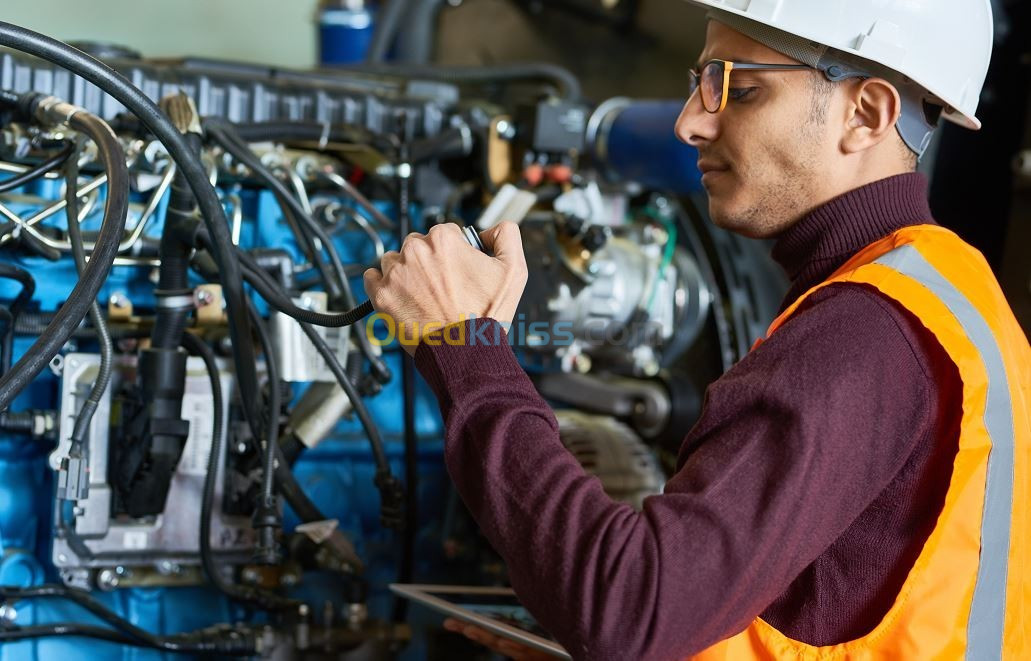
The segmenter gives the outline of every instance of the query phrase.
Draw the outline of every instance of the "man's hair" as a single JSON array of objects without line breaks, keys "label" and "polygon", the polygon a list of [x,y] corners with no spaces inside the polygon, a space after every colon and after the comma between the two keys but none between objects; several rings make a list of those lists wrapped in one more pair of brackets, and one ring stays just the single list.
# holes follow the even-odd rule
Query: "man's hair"
[{"label": "man's hair", "polygon": [[809,77],[808,87],[811,95],[810,103],[809,122],[812,124],[821,125],[826,122],[831,96],[835,87],[834,83],[826,78],[824,74],[818,71],[814,70]]},{"label": "man's hair", "polygon": [[[829,80],[821,72],[815,71],[809,77],[808,87],[811,95],[810,102],[808,123],[812,125],[821,125],[826,122],[830,103],[830,99],[835,87],[835,83]],[[898,134],[897,146],[900,157],[910,171],[915,171],[918,164],[917,154],[908,147],[902,137]]]}]

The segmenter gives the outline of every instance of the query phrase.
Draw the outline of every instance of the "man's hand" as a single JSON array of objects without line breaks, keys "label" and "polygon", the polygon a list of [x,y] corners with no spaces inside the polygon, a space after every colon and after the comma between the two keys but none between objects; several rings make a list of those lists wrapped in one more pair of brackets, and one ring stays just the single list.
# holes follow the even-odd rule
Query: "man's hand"
[{"label": "man's hand", "polygon": [[494,634],[477,626],[452,618],[447,618],[444,623],[444,628],[450,631],[460,633],[469,639],[482,645],[497,653],[518,661],[552,661],[556,658],[546,653],[503,637]]},{"label": "man's hand", "polygon": [[390,251],[381,258],[380,269],[368,269],[364,275],[366,291],[377,312],[391,317],[405,350],[414,355],[419,340],[428,334],[441,331],[443,327],[470,317],[489,317],[506,324],[511,322],[526,282],[527,272],[519,229],[514,223],[504,222],[480,234],[486,249],[494,253],[491,257],[470,246],[457,225],[445,224],[432,227],[427,235],[412,233],[405,238],[400,252]]}]

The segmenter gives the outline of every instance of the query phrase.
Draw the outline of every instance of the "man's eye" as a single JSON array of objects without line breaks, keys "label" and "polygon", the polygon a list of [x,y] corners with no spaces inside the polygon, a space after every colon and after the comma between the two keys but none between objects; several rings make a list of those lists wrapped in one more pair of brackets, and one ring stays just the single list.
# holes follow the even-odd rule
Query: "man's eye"
[{"label": "man's eye", "polygon": [[728,99],[734,101],[740,101],[745,99],[751,95],[754,91],[758,89],[757,87],[748,87],[746,88],[730,88],[728,91]]}]

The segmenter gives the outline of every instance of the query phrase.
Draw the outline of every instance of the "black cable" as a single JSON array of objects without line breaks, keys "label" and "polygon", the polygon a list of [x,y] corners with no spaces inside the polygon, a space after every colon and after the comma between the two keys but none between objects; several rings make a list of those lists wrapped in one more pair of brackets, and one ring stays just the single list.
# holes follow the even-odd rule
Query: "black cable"
[{"label": "black cable", "polygon": [[0,642],[12,642],[51,637],[80,637],[105,641],[127,646],[151,648],[171,653],[222,657],[220,656],[251,657],[258,653],[258,649],[252,638],[242,640],[228,632],[212,631],[212,642],[206,642],[200,637],[196,642],[169,637],[163,639],[156,645],[145,643],[110,629],[75,623],[58,622],[49,624],[0,629]]},{"label": "black cable", "polygon": [[[270,449],[273,455],[271,464],[274,468],[275,483],[287,502],[303,522],[318,522],[327,521],[326,517],[304,492],[300,484],[290,468],[290,464],[283,452],[277,438],[274,442],[266,446],[266,452]],[[329,547],[331,552],[357,571],[361,571],[361,561],[354,552],[353,547],[340,530],[336,528],[324,542]],[[254,327],[259,337],[259,343],[269,366],[269,380],[275,379],[278,383],[278,372],[270,335],[259,317],[254,323]],[[269,455],[265,454],[265,470],[269,469]],[[251,312],[252,316],[257,317],[257,310],[252,307]],[[262,487],[263,493],[267,485],[263,480]],[[263,479],[272,473],[263,473]],[[278,508],[274,511],[278,517]]]},{"label": "black cable", "polygon": [[259,588],[235,584],[226,580],[219,570],[214,558],[211,542],[211,526],[215,493],[219,468],[219,460],[223,455],[225,440],[224,430],[226,410],[218,367],[213,350],[201,339],[190,333],[184,333],[181,338],[182,345],[190,354],[200,357],[204,363],[212,392],[212,412],[213,417],[212,444],[208,457],[201,502],[199,544],[202,567],[213,585],[230,599],[253,603],[265,609],[284,609],[293,607],[296,602]]},{"label": "black cable", "polygon": [[366,433],[372,449],[377,468],[375,483],[381,494],[381,521],[385,527],[398,528],[402,523],[402,511],[404,498],[403,489],[396,477],[392,475],[380,434],[359,394],[351,383],[337,357],[327,343],[311,324],[299,322],[301,328],[323,358],[340,385],[351,401],[353,409]]},{"label": "black cable", "polygon": [[[353,309],[356,304],[346,271],[331,238],[322,226],[308,214],[295,196],[260,160],[236,134],[233,126],[222,120],[210,119],[205,121],[205,128],[213,139],[235,159],[244,165],[271,188],[278,200],[285,202],[298,224],[306,229],[305,238],[298,237],[299,243],[311,238],[308,233],[318,239],[330,261],[335,278],[319,267],[320,260],[313,258],[313,262],[323,276],[323,281],[331,298],[341,300],[346,308]],[[391,379],[390,371],[382,359],[376,355],[367,337],[360,333],[355,336],[359,347],[370,363],[377,379],[383,384]],[[314,257],[318,251],[311,241],[311,252]],[[371,313],[371,306],[365,306],[366,314]]]},{"label": "black cable", "polygon": [[[105,205],[104,220],[91,258],[69,296],[57,312],[46,333],[40,336],[9,372],[0,377],[0,410],[6,410],[11,402],[38,374],[58,352],[88,312],[109,272],[115,258],[124,229],[128,208],[129,179],[123,151],[117,138],[106,123],[84,110],[78,110],[67,120],[71,128],[90,137],[98,147],[98,155],[108,176],[108,191]],[[14,45],[8,37],[10,30],[21,30],[0,21],[0,45]]]},{"label": "black cable", "polygon": [[348,71],[406,78],[418,78],[430,80],[439,80],[456,84],[495,84],[514,81],[546,81],[556,84],[561,90],[561,96],[563,100],[576,102],[580,100],[582,92],[579,80],[568,70],[558,66],[544,63],[530,63],[480,67],[447,67],[369,62],[353,66],[334,67],[334,71]]},{"label": "black cable", "polygon": [[225,581],[214,561],[211,544],[211,527],[212,511],[219,465],[219,459],[222,455],[225,437],[223,431],[225,414],[224,410],[223,393],[218,368],[213,351],[201,340],[192,334],[184,332],[180,341],[190,354],[200,357],[204,362],[212,393],[212,412],[213,422],[211,447],[209,453],[202,493],[199,540],[200,553],[202,565],[210,581],[220,592],[233,599],[239,596],[232,586]]},{"label": "black cable", "polygon": [[396,39],[401,22],[409,8],[411,0],[388,0],[377,18],[376,25],[366,57],[368,63],[378,63],[384,61],[388,52]]},{"label": "black cable", "polygon": [[[246,418],[254,429],[257,418],[256,373],[253,342],[250,335],[241,274],[234,258],[232,240],[224,210],[210,181],[205,166],[191,154],[184,137],[145,94],[108,66],[68,45],[30,30],[0,21],[0,44],[36,56],[65,68],[94,84],[128,109],[160,140],[185,176],[196,197],[206,226],[214,241],[214,253],[227,306],[232,348]],[[106,258],[106,252],[98,249],[89,266],[100,268]],[[55,333],[50,341],[59,347],[66,341],[63,334]],[[113,233],[115,250],[125,226]],[[71,319],[78,310],[67,304],[60,309],[70,308],[66,317]],[[0,391],[0,411],[8,405],[9,401]],[[53,354],[44,354],[39,369],[48,362]],[[85,305],[78,318],[85,316]],[[95,298],[94,290],[87,299]],[[53,330],[65,330],[63,325]],[[16,390],[24,386],[25,379]]]},{"label": "black cable", "polygon": [[401,62],[423,65],[428,64],[432,59],[438,31],[439,14],[446,0],[420,0],[411,4],[398,31],[401,38],[398,42],[396,59]]},{"label": "black cable", "polygon": [[252,301],[248,300],[248,310],[252,321],[252,325],[259,337],[265,357],[268,390],[267,413],[260,497],[254,515],[254,526],[258,532],[259,541],[257,547],[258,555],[269,564],[273,564],[278,558],[276,534],[281,527],[281,521],[274,491],[276,461],[279,448],[278,436],[280,408],[280,386],[278,362],[267,330]]},{"label": "black cable", "polygon": [[[71,445],[69,457],[84,457],[84,444],[91,422],[110,381],[112,372],[113,346],[112,340],[99,306],[95,299],[89,309],[89,317],[95,329],[101,358],[99,368],[89,395],[76,417],[70,439]],[[81,276],[86,266],[86,259],[81,230],[78,218],[78,177],[79,171],[77,157],[69,159],[65,169],[66,187],[65,199],[69,239],[77,272]]]},{"label": "black cable", "polygon": [[16,265],[0,261],[0,278],[13,280],[21,284],[21,289],[9,307],[9,312],[11,317],[10,326],[3,335],[0,344],[0,375],[5,374],[10,368],[13,357],[13,337],[15,333],[15,327],[24,308],[34,294],[36,286],[35,279],[28,271]]},{"label": "black cable", "polygon": [[[0,642],[11,642],[35,639],[47,637],[79,637],[95,639],[124,645],[137,646],[141,643],[117,631],[101,627],[76,623],[69,623],[59,622],[45,625],[21,626],[8,629],[0,629]],[[143,645],[149,648],[151,645]]]},{"label": "black cable", "polygon": [[[334,299],[344,295],[343,289],[347,286],[346,278],[342,276],[344,268],[329,238],[319,224],[311,218],[294,194],[287,188],[285,184],[270,171],[251,150],[249,146],[237,137],[231,124],[219,119],[206,119],[204,125],[209,136],[237,161],[245,166],[268,187],[272,190],[278,201],[286,204],[296,221],[304,225],[305,229],[323,243],[322,248],[326,253],[337,276],[336,281],[327,273],[325,279],[327,290]],[[319,260],[315,259],[313,264],[318,267]],[[314,256],[318,255],[312,246]]]},{"label": "black cable", "polygon": [[[364,301],[361,305],[341,313],[321,313],[303,308],[294,304],[290,297],[246,251],[237,250],[236,254],[247,282],[275,309],[299,321],[305,321],[316,325],[330,327],[343,327],[353,325],[374,310],[370,301]],[[199,232],[198,237],[199,242],[204,248],[209,250],[213,247],[209,237]]]},{"label": "black cable", "polygon": [[[413,358],[405,353],[402,357],[404,474],[406,500],[405,523],[402,533],[402,551],[399,569],[398,582],[404,584],[413,582],[415,557],[415,538],[417,530],[418,502],[418,442],[415,423],[415,375]],[[409,209],[410,201],[410,179],[401,177],[398,187],[398,213],[399,241],[403,242],[404,238],[411,230]],[[407,617],[409,599],[395,599],[393,617],[395,622],[404,622]],[[401,163],[405,163],[408,152],[407,144],[402,142],[399,155]]]},{"label": "black cable", "polygon": [[[169,652],[184,653],[247,655],[257,652],[253,645],[237,636],[226,636],[226,640],[205,640],[199,635],[208,632],[167,636],[155,635],[135,625],[99,602],[83,590],[56,584],[45,584],[31,587],[0,586],[0,598],[12,601],[33,598],[62,598],[73,602],[116,629],[111,630],[81,625],[61,623],[20,628],[6,631],[0,630],[0,640],[4,640],[3,634],[13,634],[12,639],[21,639],[46,635],[85,635],[92,637],[104,636],[104,639],[132,645],[149,647]],[[78,633],[45,633],[56,628],[70,628]],[[99,636],[92,635],[85,632],[99,633]]]},{"label": "black cable", "polygon": [[322,313],[298,307],[265,277],[260,269],[256,269],[250,264],[244,263],[243,268],[246,281],[275,309],[297,320],[325,327],[344,327],[353,325],[369,314],[373,312],[372,302],[366,301],[357,307],[342,313]]},{"label": "black cable", "polygon": [[75,150],[74,142],[68,141],[59,152],[55,154],[45,161],[30,169],[13,177],[0,181],[0,193],[5,193],[23,186],[62,166]]},{"label": "black cable", "polygon": [[[282,448],[281,444],[277,442],[274,447],[275,457],[275,478],[277,487],[296,514],[304,522],[326,521],[326,517],[308,497],[290,468],[296,457],[288,458]],[[381,501],[392,502],[389,489],[396,489],[382,445],[382,441],[356,390],[348,383],[345,391],[352,403],[352,407],[361,407],[365,414],[365,420],[375,432],[369,438],[374,454],[377,458],[377,478],[376,483],[381,492]],[[241,252],[241,257],[248,283],[262,281],[264,286],[275,289],[279,285],[253,261],[249,254]],[[316,346],[339,381],[341,373],[346,377],[335,355],[319,335],[320,342]],[[273,356],[272,340],[263,324],[255,323],[259,345],[267,356]],[[384,520],[390,519],[390,515],[384,514]],[[387,476],[383,478],[378,477],[385,472]]]}]

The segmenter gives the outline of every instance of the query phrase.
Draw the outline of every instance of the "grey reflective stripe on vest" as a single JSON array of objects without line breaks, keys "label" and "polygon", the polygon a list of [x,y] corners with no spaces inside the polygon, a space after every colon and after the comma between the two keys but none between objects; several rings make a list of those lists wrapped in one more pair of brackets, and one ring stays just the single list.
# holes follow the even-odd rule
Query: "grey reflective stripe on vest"
[{"label": "grey reflective stripe on vest", "polygon": [[907,245],[895,249],[875,261],[916,280],[925,286],[942,301],[959,322],[968,338],[978,351],[986,369],[988,383],[984,417],[984,422],[992,444],[988,462],[981,534],[981,554],[968,624],[967,658],[973,660],[998,659],[1002,657],[1002,651],[1014,476],[1014,434],[1010,391],[1003,357],[991,329],[978,311],[961,292],[942,276],[917,249]]}]

